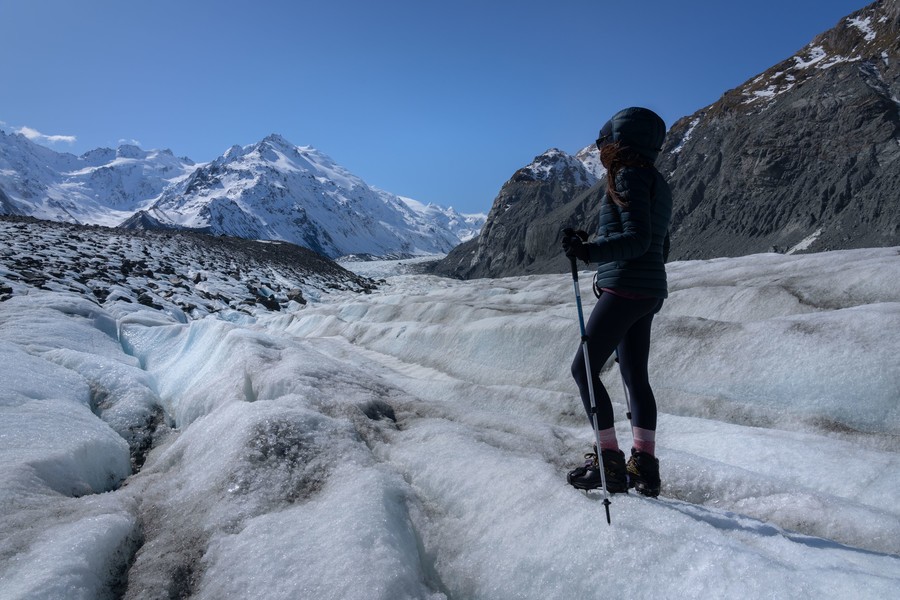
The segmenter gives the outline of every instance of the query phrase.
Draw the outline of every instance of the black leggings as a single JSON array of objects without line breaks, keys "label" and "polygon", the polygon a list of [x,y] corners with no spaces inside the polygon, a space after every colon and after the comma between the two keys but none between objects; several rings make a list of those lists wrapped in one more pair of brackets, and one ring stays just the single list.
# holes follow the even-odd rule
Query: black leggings
[{"label": "black leggings", "polygon": [[[618,350],[619,368],[628,390],[632,415],[632,426],[655,431],[657,422],[657,411],[656,402],[649,382],[648,365],[651,326],[654,314],[662,307],[662,298],[628,299],[606,292],[601,294],[586,325],[586,330],[594,391],[598,412],[599,429],[606,429],[614,426],[614,417],[610,396],[600,380],[599,372],[614,350]],[[572,364],[572,374],[578,386],[589,421],[593,425],[590,409],[590,397],[582,346],[580,346]]]}]

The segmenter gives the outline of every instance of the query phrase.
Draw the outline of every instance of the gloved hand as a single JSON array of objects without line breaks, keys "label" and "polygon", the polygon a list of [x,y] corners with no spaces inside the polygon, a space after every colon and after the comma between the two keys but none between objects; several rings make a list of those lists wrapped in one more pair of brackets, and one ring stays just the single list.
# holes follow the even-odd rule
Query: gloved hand
[{"label": "gloved hand", "polygon": [[567,257],[580,259],[586,262],[590,262],[588,248],[586,244],[588,237],[587,231],[579,230],[574,230],[568,228],[563,231],[562,246]]}]

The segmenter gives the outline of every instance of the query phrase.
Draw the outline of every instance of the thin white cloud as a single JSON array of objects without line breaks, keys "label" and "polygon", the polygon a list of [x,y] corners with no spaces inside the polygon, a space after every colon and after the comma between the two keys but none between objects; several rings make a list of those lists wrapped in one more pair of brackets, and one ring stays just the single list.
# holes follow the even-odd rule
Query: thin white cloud
[{"label": "thin white cloud", "polygon": [[142,147],[142,145],[140,141],[133,139],[119,139],[118,141],[118,145],[131,145],[135,146]]},{"label": "thin white cloud", "polygon": [[16,130],[16,132],[37,143],[55,144],[60,143],[74,144],[77,140],[76,136],[58,135],[46,135],[35,129],[25,126],[24,126]]}]

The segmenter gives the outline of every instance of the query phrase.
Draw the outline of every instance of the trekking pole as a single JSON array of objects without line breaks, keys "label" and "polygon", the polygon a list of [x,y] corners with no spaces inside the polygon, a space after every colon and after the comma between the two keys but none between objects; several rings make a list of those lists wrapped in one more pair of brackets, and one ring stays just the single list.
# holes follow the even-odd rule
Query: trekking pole
[{"label": "trekking pole", "polygon": [[604,495],[604,505],[608,524],[611,524],[610,513],[610,505],[600,443],[598,414],[592,381],[592,373],[590,363],[588,347],[588,338],[585,327],[580,291],[576,257],[571,257],[571,264],[582,343],[582,347],[586,370],[592,417],[592,424],[594,432],[596,447],[596,454],[601,477],[601,484]]}]

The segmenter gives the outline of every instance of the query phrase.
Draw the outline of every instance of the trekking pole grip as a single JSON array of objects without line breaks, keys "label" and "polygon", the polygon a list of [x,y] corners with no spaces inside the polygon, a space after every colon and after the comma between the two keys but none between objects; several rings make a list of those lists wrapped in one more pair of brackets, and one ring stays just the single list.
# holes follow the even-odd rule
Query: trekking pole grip
[{"label": "trekking pole grip", "polygon": [[[571,269],[572,273],[573,279],[576,283],[578,280],[577,257],[573,256],[570,256]],[[574,236],[576,234],[572,228],[565,228],[563,231],[563,236],[565,240],[565,238]]]}]

